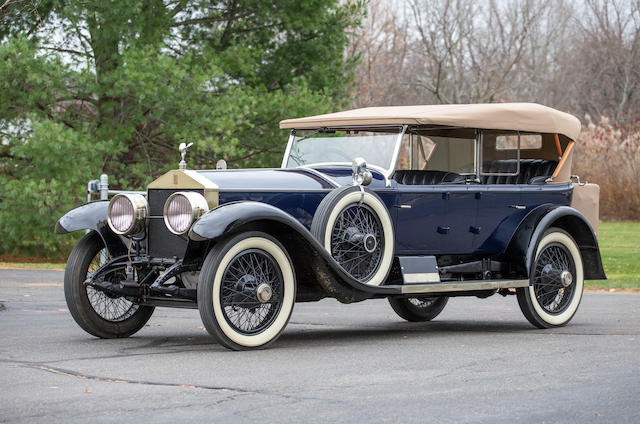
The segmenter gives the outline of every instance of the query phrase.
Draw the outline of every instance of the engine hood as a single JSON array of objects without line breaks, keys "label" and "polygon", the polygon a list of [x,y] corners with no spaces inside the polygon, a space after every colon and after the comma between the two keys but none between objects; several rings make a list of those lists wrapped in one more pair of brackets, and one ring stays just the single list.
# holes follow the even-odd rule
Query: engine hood
[{"label": "engine hood", "polygon": [[232,191],[301,191],[330,190],[340,185],[330,178],[319,173],[308,170],[300,169],[277,169],[250,169],[228,170],[208,170],[196,171],[199,175],[216,184],[221,191],[231,190]]},{"label": "engine hood", "polygon": [[[341,167],[316,169],[302,168],[289,169],[275,168],[270,169],[262,168],[223,170],[172,170],[161,176],[149,185],[148,189],[198,189],[213,190],[221,192],[228,191],[257,192],[326,191],[352,183],[350,167],[343,166]],[[373,177],[372,186],[384,186],[384,176],[376,171],[372,171]]]},{"label": "engine hood", "polygon": [[329,176],[316,171],[300,169],[240,169],[238,170],[172,170],[161,176],[148,185],[148,189],[200,189],[222,191],[290,191],[294,190],[299,191],[331,190],[342,184]]}]

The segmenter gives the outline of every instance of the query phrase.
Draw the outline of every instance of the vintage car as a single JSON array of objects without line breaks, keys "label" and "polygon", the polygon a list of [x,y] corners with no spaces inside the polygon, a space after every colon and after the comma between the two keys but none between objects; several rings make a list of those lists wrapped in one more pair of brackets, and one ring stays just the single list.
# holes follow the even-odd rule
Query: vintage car
[{"label": "vintage car", "polygon": [[206,329],[225,347],[236,350],[262,348],[276,340],[288,322],[295,302],[316,301],[330,296],[345,304],[375,298],[387,298],[394,311],[406,321],[430,321],[442,311],[451,296],[515,295],[525,317],[537,328],[563,326],[573,317],[582,298],[584,279],[605,279],[597,239],[599,187],[571,175],[572,151],[582,125],[575,117],[541,105],[522,103],[375,107],[282,121],[279,126],[291,132],[280,169],[187,170],[184,158],[187,146],[182,145],[180,166],[151,182],[145,194],[122,192],[108,201],[91,202],[70,211],[55,225],[58,233],[90,229],[74,248],[67,263],[64,284],[66,300],[73,318],[86,332],[102,338],[127,337],[142,328],[157,306],[198,308]]}]

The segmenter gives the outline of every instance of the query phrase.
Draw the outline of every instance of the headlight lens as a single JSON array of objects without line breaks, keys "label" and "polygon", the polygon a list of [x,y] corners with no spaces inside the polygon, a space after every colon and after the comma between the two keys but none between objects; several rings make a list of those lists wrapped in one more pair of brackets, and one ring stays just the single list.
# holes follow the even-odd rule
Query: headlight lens
[{"label": "headlight lens", "polygon": [[194,192],[176,192],[168,198],[164,206],[164,220],[167,227],[172,233],[179,235],[185,234],[190,228],[193,223],[205,213],[209,210],[206,199],[201,194]]},{"label": "headlight lens", "polygon": [[139,194],[118,194],[111,199],[108,209],[108,225],[116,234],[127,235],[134,234],[140,232],[144,229],[144,221],[148,214],[148,204],[146,198]]}]

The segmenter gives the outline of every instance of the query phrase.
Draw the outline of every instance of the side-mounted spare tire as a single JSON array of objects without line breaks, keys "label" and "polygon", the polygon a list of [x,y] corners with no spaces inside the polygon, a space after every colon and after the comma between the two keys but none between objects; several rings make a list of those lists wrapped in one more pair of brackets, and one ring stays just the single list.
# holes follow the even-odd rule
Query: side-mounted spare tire
[{"label": "side-mounted spare tire", "polygon": [[311,232],[340,265],[355,279],[365,284],[377,286],[384,283],[392,265],[394,246],[393,226],[388,210],[380,198],[370,190],[356,186],[345,186],[332,191],[321,201],[312,221]]}]

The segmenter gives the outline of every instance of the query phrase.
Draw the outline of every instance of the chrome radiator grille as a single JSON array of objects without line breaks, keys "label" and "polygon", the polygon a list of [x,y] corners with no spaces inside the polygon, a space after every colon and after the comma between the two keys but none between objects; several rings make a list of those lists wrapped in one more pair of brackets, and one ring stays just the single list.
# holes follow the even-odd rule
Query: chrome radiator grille
[{"label": "chrome radiator grille", "polygon": [[202,194],[204,190],[148,189],[148,200],[150,211],[150,216],[147,227],[147,246],[148,254],[153,257],[164,257],[169,258],[175,256],[179,258],[183,258],[187,243],[186,237],[181,237],[170,232],[166,227],[163,217],[163,211],[164,205],[169,196],[175,192],[180,191],[194,191]]}]

